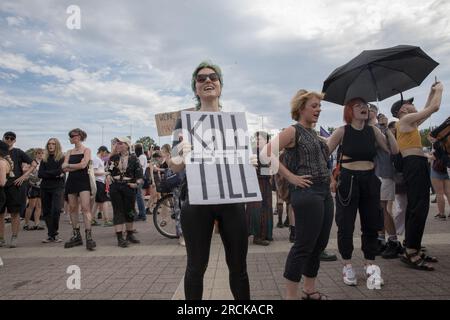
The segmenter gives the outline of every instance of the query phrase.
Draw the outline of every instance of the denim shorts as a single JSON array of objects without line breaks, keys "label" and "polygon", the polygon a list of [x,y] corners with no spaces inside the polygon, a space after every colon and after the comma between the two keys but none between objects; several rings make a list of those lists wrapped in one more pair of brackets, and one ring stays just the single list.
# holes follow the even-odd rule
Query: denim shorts
[{"label": "denim shorts", "polygon": [[443,173],[436,171],[432,168],[431,167],[430,174],[431,179],[445,180],[449,180],[450,178],[448,172]]}]

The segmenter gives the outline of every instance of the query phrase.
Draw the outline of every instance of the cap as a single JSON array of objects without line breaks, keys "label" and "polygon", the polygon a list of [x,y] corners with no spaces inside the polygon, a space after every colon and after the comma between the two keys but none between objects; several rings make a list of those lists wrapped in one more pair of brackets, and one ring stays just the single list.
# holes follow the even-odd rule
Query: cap
[{"label": "cap", "polygon": [[398,117],[398,113],[401,107],[406,103],[412,103],[414,99],[415,98],[409,98],[411,99],[403,100],[399,100],[393,104],[391,108],[391,112],[393,116],[394,117]]},{"label": "cap", "polygon": [[98,153],[103,152],[105,152],[109,153],[109,151],[107,147],[105,146],[100,146],[98,149]]},{"label": "cap", "polygon": [[10,136],[14,137],[15,140],[16,138],[16,134],[14,132],[8,131],[9,132],[5,132],[3,136],[3,137]]},{"label": "cap", "polygon": [[127,137],[116,137],[115,139],[119,142],[125,143],[130,147],[131,147],[131,143],[132,144],[130,139]]}]

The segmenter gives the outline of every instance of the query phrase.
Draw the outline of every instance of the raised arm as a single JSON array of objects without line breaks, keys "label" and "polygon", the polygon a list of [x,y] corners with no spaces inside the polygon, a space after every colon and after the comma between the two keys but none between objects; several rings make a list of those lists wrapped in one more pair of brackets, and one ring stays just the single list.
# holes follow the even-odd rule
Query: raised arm
[{"label": "raised arm", "polygon": [[377,146],[384,150],[386,152],[390,154],[398,154],[399,150],[398,145],[393,134],[389,131],[391,130],[386,130],[386,136],[382,133],[380,129],[374,126],[372,126],[373,130],[374,130]]},{"label": "raised arm", "polygon": [[441,82],[437,82],[432,86],[429,97],[427,103],[424,108],[424,109],[418,112],[405,115],[400,121],[401,126],[406,126],[415,127],[415,124],[420,125],[428,119],[431,115],[439,110],[441,103],[443,91],[443,86]]}]

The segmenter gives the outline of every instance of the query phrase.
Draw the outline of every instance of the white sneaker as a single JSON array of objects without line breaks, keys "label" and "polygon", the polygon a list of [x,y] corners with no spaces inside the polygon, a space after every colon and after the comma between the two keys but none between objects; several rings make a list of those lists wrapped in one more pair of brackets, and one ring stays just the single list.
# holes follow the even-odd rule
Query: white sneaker
[{"label": "white sneaker", "polygon": [[350,265],[345,265],[343,268],[343,278],[344,284],[348,285],[349,286],[356,286],[357,284],[357,280],[356,275],[352,266]]},{"label": "white sneaker", "polygon": [[186,246],[185,241],[183,236],[180,236],[179,239],[179,244],[184,247]]},{"label": "white sneaker", "polygon": [[367,278],[367,285],[368,289],[372,290],[375,289],[379,290],[384,285],[384,281],[382,277],[381,276],[381,270],[379,266],[371,264],[372,265],[368,265],[364,266],[364,271]]}]

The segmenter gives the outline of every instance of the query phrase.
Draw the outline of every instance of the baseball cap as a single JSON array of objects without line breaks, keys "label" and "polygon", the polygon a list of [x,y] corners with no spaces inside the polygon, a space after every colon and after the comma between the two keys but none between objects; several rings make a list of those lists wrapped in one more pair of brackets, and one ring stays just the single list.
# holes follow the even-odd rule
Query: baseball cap
[{"label": "baseball cap", "polygon": [[4,137],[9,136],[14,137],[15,140],[16,138],[16,134],[14,132],[8,131],[9,132],[5,132],[3,136]]},{"label": "baseball cap", "polygon": [[128,137],[116,137],[115,139],[119,142],[126,143],[130,148],[132,143]]},{"label": "baseball cap", "polygon": [[414,98],[409,98],[411,99],[403,100],[399,100],[393,104],[391,108],[391,112],[393,116],[394,117],[398,117],[398,113],[400,109],[404,104],[408,103],[412,103],[414,100]]},{"label": "baseball cap", "polygon": [[109,151],[107,147],[105,146],[100,146],[98,149],[98,153],[101,152],[105,152],[109,153]]}]

